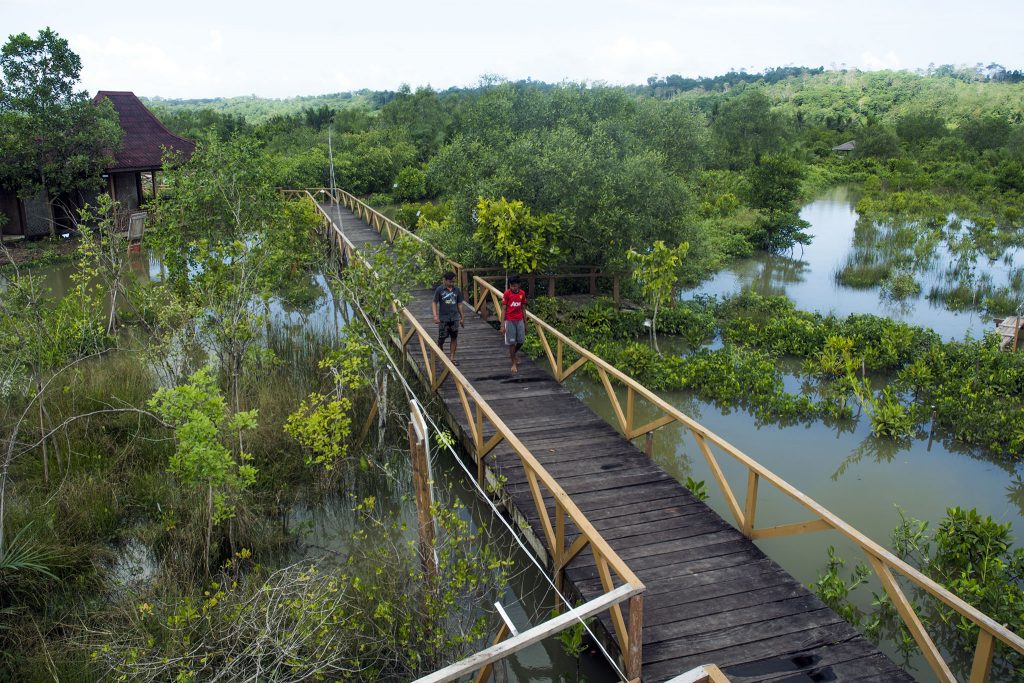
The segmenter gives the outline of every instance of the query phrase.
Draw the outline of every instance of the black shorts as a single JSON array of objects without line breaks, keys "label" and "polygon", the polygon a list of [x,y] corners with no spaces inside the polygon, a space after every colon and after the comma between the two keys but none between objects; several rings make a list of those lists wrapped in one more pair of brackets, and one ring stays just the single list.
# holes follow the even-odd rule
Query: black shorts
[{"label": "black shorts", "polygon": [[438,341],[439,345],[443,343],[446,338],[449,337],[454,340],[458,338],[459,321],[455,320],[449,321],[443,320],[439,322],[438,333]]}]

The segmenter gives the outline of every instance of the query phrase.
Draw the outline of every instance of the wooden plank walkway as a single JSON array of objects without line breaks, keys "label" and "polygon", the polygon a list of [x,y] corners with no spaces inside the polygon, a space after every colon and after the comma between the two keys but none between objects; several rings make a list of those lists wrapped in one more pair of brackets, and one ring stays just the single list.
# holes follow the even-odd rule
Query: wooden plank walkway
[{"label": "wooden plank walkway", "polygon": [[1015,351],[1021,346],[1024,335],[1021,331],[1024,327],[1024,317],[1016,316],[1010,316],[999,321],[996,328],[996,332],[1000,337],[1000,349],[1005,351],[1010,350]]},{"label": "wooden plank walkway", "polygon": [[[646,585],[643,638],[643,681],[664,681],[702,664],[717,664],[732,681],[910,681],[914,680],[764,553],[535,364],[523,358],[517,376],[510,375],[505,347],[497,330],[467,308],[465,328],[459,332],[458,369],[551,474],[614,549]],[[537,538],[545,538],[518,458],[503,442],[493,452],[493,471],[506,477],[505,489]],[[592,555],[586,550],[569,563],[565,577],[585,601],[603,593]],[[382,242],[381,235],[345,208],[323,204],[323,208],[356,247]],[[415,290],[408,308],[426,330],[433,331],[430,290]],[[468,427],[456,391],[449,381],[439,391],[453,420],[468,434]]]}]

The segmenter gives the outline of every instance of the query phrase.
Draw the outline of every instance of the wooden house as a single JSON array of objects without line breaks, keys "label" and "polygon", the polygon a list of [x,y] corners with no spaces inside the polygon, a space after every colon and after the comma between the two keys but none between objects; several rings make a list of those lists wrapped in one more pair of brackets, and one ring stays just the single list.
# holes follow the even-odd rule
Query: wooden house
[{"label": "wooden house", "polygon": [[114,163],[105,170],[108,192],[126,210],[136,210],[143,202],[144,196],[143,177],[154,196],[158,187],[158,173],[162,171],[164,148],[179,152],[187,159],[194,152],[194,143],[171,132],[158,120],[131,91],[99,91],[93,100],[98,103],[108,98],[119,115],[119,122],[124,134],[121,149],[114,154]]},{"label": "wooden house", "polygon": [[[164,148],[175,150],[187,159],[194,152],[194,143],[171,132],[158,120],[131,91],[98,91],[93,101],[97,103],[109,99],[118,114],[123,136],[121,148],[113,154],[114,162],[104,170],[102,187],[129,212],[138,209],[144,202],[146,195],[154,196],[158,188],[158,175],[162,170]],[[59,229],[68,229],[73,223],[71,216],[76,209],[86,203],[95,203],[96,190],[84,189],[73,196],[56,198],[51,208],[42,196],[28,199],[19,198],[14,192],[0,188],[0,210],[7,219],[2,228],[2,235],[31,237],[50,234],[51,223],[56,223]]]}]

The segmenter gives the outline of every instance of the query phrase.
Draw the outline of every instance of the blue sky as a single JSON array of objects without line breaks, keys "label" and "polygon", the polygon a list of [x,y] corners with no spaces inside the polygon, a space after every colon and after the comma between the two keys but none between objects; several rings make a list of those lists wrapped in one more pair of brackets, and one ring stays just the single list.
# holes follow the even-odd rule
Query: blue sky
[{"label": "blue sky", "polygon": [[1024,25],[1024,2],[984,1],[971,3],[942,0],[781,1],[723,0],[708,2],[653,0],[509,0],[361,1],[259,0],[181,0],[166,3],[70,0],[0,0],[0,31],[4,36],[50,26],[66,38],[83,60],[82,85],[89,90],[132,90],[143,96],[206,97],[256,94],[271,97],[319,94],[362,88],[393,89],[404,83],[440,88],[476,84],[482,74],[553,81],[643,82],[650,74],[714,75],[732,68],[754,70],[783,65],[916,69],[943,63],[968,64],[997,62],[1011,68],[1024,68],[1020,27]]}]

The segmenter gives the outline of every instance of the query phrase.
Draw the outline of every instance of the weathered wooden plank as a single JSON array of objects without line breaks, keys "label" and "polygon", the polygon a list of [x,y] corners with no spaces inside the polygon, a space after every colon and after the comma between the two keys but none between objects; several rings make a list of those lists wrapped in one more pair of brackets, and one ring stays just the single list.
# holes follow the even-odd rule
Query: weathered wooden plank
[{"label": "weathered wooden plank", "polygon": [[[857,633],[832,610],[824,608],[817,610],[785,615],[775,619],[741,624],[712,631],[691,634],[687,637],[651,643],[645,641],[644,662],[649,663],[691,655],[713,654],[722,665],[729,666],[730,658],[714,655],[717,651],[742,645],[747,648],[746,661],[756,652],[757,644],[772,636],[791,635],[794,643],[799,643],[801,649],[835,641],[835,636],[819,627],[836,625],[844,633]],[[765,648],[761,656],[772,655],[774,648]]]},{"label": "weathered wooden plank", "polygon": [[805,589],[790,578],[773,572],[769,574],[753,575],[740,580],[710,584],[694,589],[661,596],[652,602],[656,607],[645,612],[645,626],[651,628],[664,624],[688,620],[694,615],[710,614],[772,602],[805,594]]}]

